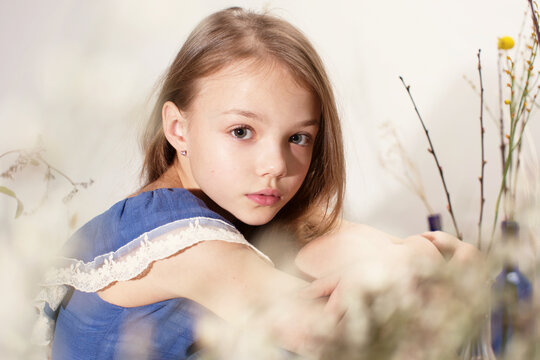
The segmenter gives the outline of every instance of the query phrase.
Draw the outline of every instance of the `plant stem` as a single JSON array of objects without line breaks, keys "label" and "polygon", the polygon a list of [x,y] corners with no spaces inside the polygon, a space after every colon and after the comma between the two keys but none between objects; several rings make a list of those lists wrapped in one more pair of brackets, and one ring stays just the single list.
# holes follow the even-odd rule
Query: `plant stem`
[{"label": "plant stem", "polygon": [[[494,114],[492,110],[488,105],[488,104],[484,102],[484,110],[489,117],[493,122],[495,126],[499,127],[498,121],[498,117]],[[480,98],[480,92],[478,91],[476,86],[467,76],[463,75],[462,77],[467,83],[478,97]],[[499,111],[502,115],[502,107],[500,107]],[[500,94],[500,99],[502,98],[502,94]]]},{"label": "plant stem", "polygon": [[448,204],[448,210],[451,216],[456,233],[456,235],[461,241],[462,235],[459,230],[455,217],[452,206],[449,193],[443,173],[443,170],[439,163],[438,158],[435,152],[429,133],[421,116],[415,102],[410,90],[410,86],[406,84],[402,76],[399,77],[405,88],[412,102],[417,115],[421,123],[428,140],[429,146],[428,150],[433,156],[437,166],[442,182],[445,191]]},{"label": "plant stem", "polygon": [[75,182],[68,176],[63,172],[49,164],[48,162],[39,155],[37,155],[37,158],[50,170],[48,171],[52,170],[56,172],[58,174],[66,179],[72,186],[76,186],[80,184]]},{"label": "plant stem", "polygon": [[485,130],[483,122],[483,105],[484,97],[483,99],[484,92],[482,76],[481,59],[480,57],[481,51],[479,48],[478,53],[478,68],[480,87],[480,118],[481,140],[481,176],[479,177],[480,185],[480,211],[478,225],[478,241],[477,245],[479,249],[481,249],[482,227],[483,212],[485,200],[484,195],[484,170],[486,162],[485,160],[484,143],[484,138]]},{"label": "plant stem", "polygon": [[[503,177],[505,172],[505,167],[506,149],[505,142],[504,125],[503,118],[504,120],[503,111],[503,104],[504,102],[502,92],[502,83],[501,62],[501,58],[502,54],[499,50],[498,63],[498,70],[499,92],[499,103],[500,107],[499,108],[500,113],[499,120],[500,149],[501,155],[501,165],[502,163],[501,170]],[[507,190],[505,186],[504,191],[505,195]]]},{"label": "plant stem", "polygon": [[[507,184],[507,180],[511,180],[512,168],[513,161],[514,141],[516,130],[518,120],[515,115],[515,107],[513,106],[514,96],[513,94],[510,106],[510,128],[509,141],[508,152],[507,157],[505,161],[505,168],[503,174],[501,186],[497,197],[495,209],[495,214],[492,228],[491,239],[490,244],[488,248],[488,252],[490,252],[497,224],[500,204],[503,193],[506,194]],[[510,216],[506,216],[505,220],[512,220],[514,215],[513,206],[515,205],[510,203],[511,207]],[[511,189],[511,185],[507,187]],[[509,198],[509,203],[511,200]]]},{"label": "plant stem", "polygon": [[538,21],[535,10],[533,5],[533,1],[532,0],[528,0],[531,10],[531,14],[533,22],[533,24],[537,40],[537,42],[540,42],[540,33]]},{"label": "plant stem", "polygon": [[7,155],[14,153],[19,153],[23,150],[18,149],[20,150],[14,150],[8,151],[0,155],[0,159],[1,158]]}]

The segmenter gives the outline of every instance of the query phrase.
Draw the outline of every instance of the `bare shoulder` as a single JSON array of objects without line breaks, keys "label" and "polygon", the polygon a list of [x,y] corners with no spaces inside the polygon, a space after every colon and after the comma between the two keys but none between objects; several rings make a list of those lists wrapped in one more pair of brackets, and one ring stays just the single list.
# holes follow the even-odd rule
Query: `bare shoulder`
[{"label": "bare shoulder", "polygon": [[372,262],[391,262],[396,263],[409,261],[413,257],[419,256],[437,259],[442,258],[436,248],[426,239],[420,236],[413,236],[403,239],[384,232],[367,225],[346,221],[342,221],[339,227],[334,231],[308,243],[299,251],[295,259],[296,266],[302,271],[314,277],[320,277],[343,266],[355,261]]}]

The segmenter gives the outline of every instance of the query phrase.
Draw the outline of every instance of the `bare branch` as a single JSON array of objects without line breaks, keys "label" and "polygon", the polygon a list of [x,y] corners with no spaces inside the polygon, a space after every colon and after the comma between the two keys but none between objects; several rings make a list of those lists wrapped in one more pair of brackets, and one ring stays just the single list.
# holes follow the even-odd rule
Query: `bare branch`
[{"label": "bare branch", "polygon": [[436,163],[447,198],[448,204],[447,208],[451,216],[456,233],[456,236],[460,239],[462,239],[462,235],[459,230],[453,209],[451,202],[450,195],[446,183],[444,176],[442,167],[441,167],[437,156],[434,149],[429,133],[421,116],[415,102],[410,90],[410,86],[406,84],[402,76],[399,77],[405,88],[413,104],[414,108],[423,128],[425,133],[428,140],[429,146],[428,150],[433,156]]},{"label": "bare branch", "polygon": [[486,162],[485,158],[484,143],[484,138],[485,130],[483,120],[483,112],[484,92],[482,76],[481,57],[480,59],[481,51],[479,48],[477,58],[478,56],[478,68],[480,87],[480,122],[481,144],[481,174],[479,179],[480,181],[480,211],[478,225],[478,241],[477,245],[480,250],[481,248],[482,240],[482,228],[483,212],[485,200],[484,195],[484,170]]}]

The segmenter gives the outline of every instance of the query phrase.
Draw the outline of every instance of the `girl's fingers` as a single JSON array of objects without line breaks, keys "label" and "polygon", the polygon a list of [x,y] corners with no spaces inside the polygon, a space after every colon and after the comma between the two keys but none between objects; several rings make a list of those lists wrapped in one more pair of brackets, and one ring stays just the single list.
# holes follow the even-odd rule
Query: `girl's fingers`
[{"label": "girl's fingers", "polygon": [[340,280],[341,275],[337,274],[331,274],[315,280],[307,286],[299,291],[299,297],[307,299],[313,299],[330,296],[337,286]]},{"label": "girl's fingers", "polygon": [[425,238],[435,245],[440,252],[446,257],[447,256],[452,257],[461,242],[460,240],[453,236],[449,234],[439,231],[433,232],[427,232],[420,235]]},{"label": "girl's fingers", "polygon": [[343,303],[343,296],[341,287],[337,286],[334,291],[330,296],[324,308],[324,313],[329,314],[334,320],[339,321],[343,317],[346,311],[346,308]]}]

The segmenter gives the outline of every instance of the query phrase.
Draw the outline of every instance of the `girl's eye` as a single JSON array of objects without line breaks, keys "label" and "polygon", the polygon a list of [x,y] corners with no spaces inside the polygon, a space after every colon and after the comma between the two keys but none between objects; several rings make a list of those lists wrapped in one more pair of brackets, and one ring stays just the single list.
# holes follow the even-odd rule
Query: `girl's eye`
[{"label": "girl's eye", "polygon": [[299,145],[304,146],[308,145],[310,138],[308,135],[304,134],[293,134],[289,139],[289,141],[295,144]]},{"label": "girl's eye", "polygon": [[235,138],[242,139],[248,139],[252,137],[253,136],[252,131],[252,130],[246,127],[239,127],[232,130],[231,133]]}]

